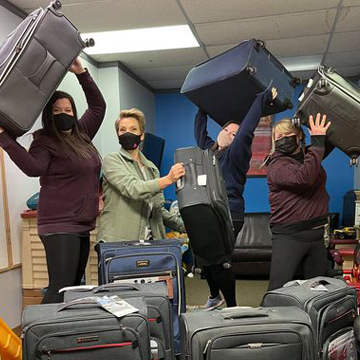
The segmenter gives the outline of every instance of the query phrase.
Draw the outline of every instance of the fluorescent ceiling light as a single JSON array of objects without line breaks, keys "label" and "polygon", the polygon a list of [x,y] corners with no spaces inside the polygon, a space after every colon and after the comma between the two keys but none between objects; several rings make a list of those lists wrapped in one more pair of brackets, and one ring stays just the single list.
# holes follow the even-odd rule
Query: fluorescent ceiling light
[{"label": "fluorescent ceiling light", "polygon": [[90,33],[85,33],[81,35],[83,39],[92,38],[95,40],[95,46],[83,50],[88,54],[103,54],[160,50],[199,47],[199,45],[188,25],[176,26],[158,27],[138,29]]},{"label": "fluorescent ceiling light", "polygon": [[281,63],[285,66],[287,70],[291,72],[294,71],[300,71],[313,70],[317,69],[320,64],[322,59],[322,55],[316,55],[312,56],[303,56],[293,57],[281,58],[279,59]]}]

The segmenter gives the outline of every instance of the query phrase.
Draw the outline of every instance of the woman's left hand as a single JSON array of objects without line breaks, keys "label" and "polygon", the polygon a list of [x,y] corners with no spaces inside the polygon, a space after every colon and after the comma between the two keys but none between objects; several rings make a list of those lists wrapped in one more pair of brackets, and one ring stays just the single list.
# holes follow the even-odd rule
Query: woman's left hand
[{"label": "woman's left hand", "polygon": [[275,100],[275,99],[277,96],[278,95],[277,90],[274,86],[271,90],[272,101]]},{"label": "woman's left hand", "polygon": [[79,57],[77,58],[76,58],[71,66],[69,71],[75,74],[80,74],[85,72],[86,71],[83,67]]}]

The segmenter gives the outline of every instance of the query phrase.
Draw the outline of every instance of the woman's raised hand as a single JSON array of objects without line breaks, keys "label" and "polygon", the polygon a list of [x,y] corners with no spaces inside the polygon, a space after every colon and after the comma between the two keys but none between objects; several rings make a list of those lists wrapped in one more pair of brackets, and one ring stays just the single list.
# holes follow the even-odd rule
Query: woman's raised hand
[{"label": "woman's raised hand", "polygon": [[331,124],[331,122],[326,122],[326,120],[327,116],[325,115],[321,116],[320,112],[316,115],[315,122],[312,115],[310,115],[309,119],[310,131],[310,135],[312,136],[321,135],[325,135],[327,131]]}]

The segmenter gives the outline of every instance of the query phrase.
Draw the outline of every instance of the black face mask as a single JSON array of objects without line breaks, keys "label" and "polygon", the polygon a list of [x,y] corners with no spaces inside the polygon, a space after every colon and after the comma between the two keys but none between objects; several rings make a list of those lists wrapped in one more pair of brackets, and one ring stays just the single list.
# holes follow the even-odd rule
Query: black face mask
[{"label": "black face mask", "polygon": [[65,113],[61,113],[59,114],[53,115],[54,123],[56,128],[60,131],[66,131],[71,129],[74,127],[75,123],[76,120],[74,116]]},{"label": "black face mask", "polygon": [[130,132],[125,132],[125,133],[119,136],[118,137],[120,145],[126,150],[135,150],[139,145],[141,141],[141,135],[137,135]]},{"label": "black face mask", "polygon": [[291,154],[296,150],[297,150],[299,146],[297,142],[297,138],[296,135],[292,135],[294,136],[285,137],[285,136],[281,139],[277,140],[275,143],[275,149],[280,152],[286,154]]}]

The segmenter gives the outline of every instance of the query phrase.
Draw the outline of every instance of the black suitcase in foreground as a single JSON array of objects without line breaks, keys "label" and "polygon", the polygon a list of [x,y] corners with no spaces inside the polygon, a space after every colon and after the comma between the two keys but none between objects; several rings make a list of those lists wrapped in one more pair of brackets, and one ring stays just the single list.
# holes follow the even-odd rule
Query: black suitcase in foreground
[{"label": "black suitcase in foreground", "polygon": [[295,117],[299,118],[301,123],[308,126],[308,119],[310,115],[314,116],[318,113],[327,115],[327,120],[331,121],[331,125],[326,135],[328,141],[348,155],[352,160],[352,164],[357,163],[357,159],[360,154],[360,89],[340,75],[334,69],[323,66],[319,66],[318,70],[313,75],[299,97],[298,106]]},{"label": "black suitcase in foreground", "polygon": [[76,58],[85,46],[93,45],[93,40],[84,42],[81,38],[79,32],[69,20],[60,12],[61,2],[57,0],[52,2],[47,8],[35,10],[23,20],[13,32],[6,37],[0,45],[0,125],[14,136],[21,136],[32,127],[44,107]]},{"label": "black suitcase in foreground", "polygon": [[266,49],[263,41],[253,39],[243,42],[237,46],[195,67],[189,72],[181,89],[181,93],[185,95],[195,104],[222,126],[229,121],[241,122],[250,108],[257,94],[271,87],[276,87],[278,95],[274,102],[274,106],[269,107],[268,112],[263,114],[263,116],[277,113],[292,107],[292,98],[298,79],[293,78],[289,71]]},{"label": "black suitcase in foreground", "polygon": [[208,150],[202,150],[196,147],[178,149],[175,153],[175,163],[179,162],[184,164],[186,170],[185,176],[178,181],[176,185],[176,194],[178,201],[179,209],[185,225],[193,253],[198,257],[203,259],[210,264],[220,264],[226,260],[230,260],[230,255],[234,248],[235,242],[225,183],[222,177],[221,170],[216,155]]},{"label": "black suitcase in foreground", "polygon": [[68,287],[64,294],[64,301],[66,302],[91,296],[98,296],[100,297],[105,295],[109,296],[116,295],[123,299],[135,297],[143,297],[147,307],[147,316],[150,332],[150,338],[154,343],[151,347],[153,358],[158,359],[173,360],[174,356],[173,347],[173,338],[172,315],[171,305],[167,296],[168,292],[165,283],[152,283],[137,284],[129,283],[112,283],[103,285],[89,289],[89,285],[81,286]]},{"label": "black suitcase in foreground", "polygon": [[181,325],[183,345],[182,350],[182,360],[201,360],[205,359],[218,360],[236,360],[240,359],[253,360],[314,360],[314,353],[313,332],[308,315],[300,309],[293,307],[257,308],[235,307],[212,311],[200,311],[182,314],[181,319]]},{"label": "black suitcase in foreground", "polygon": [[319,358],[328,359],[329,343],[334,342],[334,335],[339,336],[346,332],[351,331],[357,311],[356,289],[347,286],[344,281],[340,279],[321,277],[316,277],[305,282],[300,285],[295,281],[284,287],[267,292],[264,297],[262,303],[264,307],[281,306],[296,306],[307,312],[310,316],[316,339],[316,353]]},{"label": "black suitcase in foreground", "polygon": [[146,305],[142,298],[128,299],[129,303],[139,309],[139,313],[133,313],[119,318],[107,311],[84,299],[83,304],[76,302],[27,306],[24,311],[22,324],[23,354],[23,360],[43,360],[47,359],[60,360],[75,360],[84,359],[88,360],[111,359],[134,360],[151,360],[149,330],[146,315]]}]

